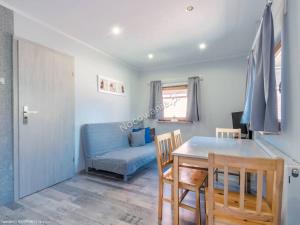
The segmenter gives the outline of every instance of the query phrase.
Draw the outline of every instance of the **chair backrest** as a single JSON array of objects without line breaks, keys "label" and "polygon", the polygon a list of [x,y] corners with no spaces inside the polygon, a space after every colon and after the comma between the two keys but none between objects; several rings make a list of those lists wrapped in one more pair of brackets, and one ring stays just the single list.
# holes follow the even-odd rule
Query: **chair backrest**
[{"label": "chair backrest", "polygon": [[241,139],[241,129],[237,129],[223,128],[216,128],[216,137],[219,138],[236,138]]},{"label": "chair backrest", "polygon": [[175,129],[172,133],[173,148],[176,149],[180,146],[182,145],[182,138],[180,129],[176,130]]},{"label": "chair backrest", "polygon": [[[254,158],[219,155],[210,153],[208,159],[209,167],[208,202],[208,225],[213,225],[214,215],[219,214],[225,214],[229,216],[245,219],[251,219],[257,221],[267,221],[272,222],[273,225],[280,225],[281,207],[283,184],[283,177],[284,163],[283,159],[278,158],[274,159]],[[240,174],[240,178],[239,205],[236,207],[229,206],[228,201],[228,193],[229,187],[228,180],[229,169],[239,170]],[[253,210],[245,209],[245,178],[246,172],[257,173],[257,187],[256,200],[253,205]],[[215,204],[214,193],[214,171],[217,169],[224,169],[224,205],[222,206]],[[272,178],[266,182],[271,182],[272,194],[271,202],[268,204],[271,208],[270,214],[262,210],[263,192],[263,179],[265,174],[272,174]]]},{"label": "chair backrest", "polygon": [[164,168],[173,163],[172,150],[173,152],[172,134],[170,133],[165,133],[167,134],[157,135],[155,138],[156,150],[158,167],[159,175],[162,176]]}]

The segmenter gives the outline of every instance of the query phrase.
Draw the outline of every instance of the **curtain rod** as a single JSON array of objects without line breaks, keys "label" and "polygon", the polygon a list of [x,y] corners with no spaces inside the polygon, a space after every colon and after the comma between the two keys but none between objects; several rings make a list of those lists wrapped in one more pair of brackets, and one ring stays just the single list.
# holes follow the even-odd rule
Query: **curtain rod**
[{"label": "curtain rod", "polygon": [[[184,78],[186,79],[176,79],[172,80],[174,79],[166,80],[162,80],[162,84],[164,85],[173,84],[181,84],[186,83],[184,84],[188,83],[188,78]],[[200,80],[200,81],[204,81],[203,77],[199,76]],[[150,82],[148,82],[147,85],[150,85]]]}]

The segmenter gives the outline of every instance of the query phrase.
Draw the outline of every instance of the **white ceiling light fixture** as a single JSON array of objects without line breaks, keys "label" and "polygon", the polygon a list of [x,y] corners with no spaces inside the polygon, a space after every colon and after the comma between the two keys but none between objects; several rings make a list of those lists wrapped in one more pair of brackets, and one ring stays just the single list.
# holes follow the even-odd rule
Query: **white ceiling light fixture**
[{"label": "white ceiling light fixture", "polygon": [[199,44],[199,49],[201,50],[205,50],[207,47],[208,46],[204,43],[200,43],[202,44]]},{"label": "white ceiling light fixture", "polygon": [[189,12],[193,11],[194,9],[195,8],[191,5],[189,5],[188,7],[187,5],[186,11]]},{"label": "white ceiling light fixture", "polygon": [[117,26],[113,26],[111,29],[111,33],[116,36],[120,35],[123,31],[123,29],[121,27],[116,25]]},{"label": "white ceiling light fixture", "polygon": [[154,54],[150,53],[148,55],[148,59],[152,60],[154,58]]}]

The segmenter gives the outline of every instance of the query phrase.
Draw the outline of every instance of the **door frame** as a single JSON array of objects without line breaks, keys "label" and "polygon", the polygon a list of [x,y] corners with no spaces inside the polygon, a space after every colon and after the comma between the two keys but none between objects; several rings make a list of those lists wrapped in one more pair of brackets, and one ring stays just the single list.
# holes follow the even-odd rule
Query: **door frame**
[{"label": "door frame", "polygon": [[13,180],[14,182],[14,200],[16,201],[20,199],[19,196],[19,143],[19,83],[18,74],[19,76],[18,67],[18,47],[19,39],[15,36],[13,36],[13,83],[12,81],[13,89],[13,172],[14,176]]}]

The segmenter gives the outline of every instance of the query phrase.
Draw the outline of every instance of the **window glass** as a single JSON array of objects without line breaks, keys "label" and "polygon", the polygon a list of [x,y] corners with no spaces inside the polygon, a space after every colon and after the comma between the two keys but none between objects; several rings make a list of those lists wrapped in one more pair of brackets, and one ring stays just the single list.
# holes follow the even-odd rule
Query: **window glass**
[{"label": "window glass", "polygon": [[164,119],[168,120],[173,119],[175,119],[182,120],[186,118],[187,102],[187,86],[185,85],[180,85],[182,86],[163,87],[163,93],[164,113]]},{"label": "window glass", "polygon": [[278,44],[275,50],[275,67],[276,85],[277,98],[278,106],[278,119],[281,123],[281,105],[282,100],[281,95],[281,89],[282,71],[282,54],[281,49],[282,51],[281,44]]}]

